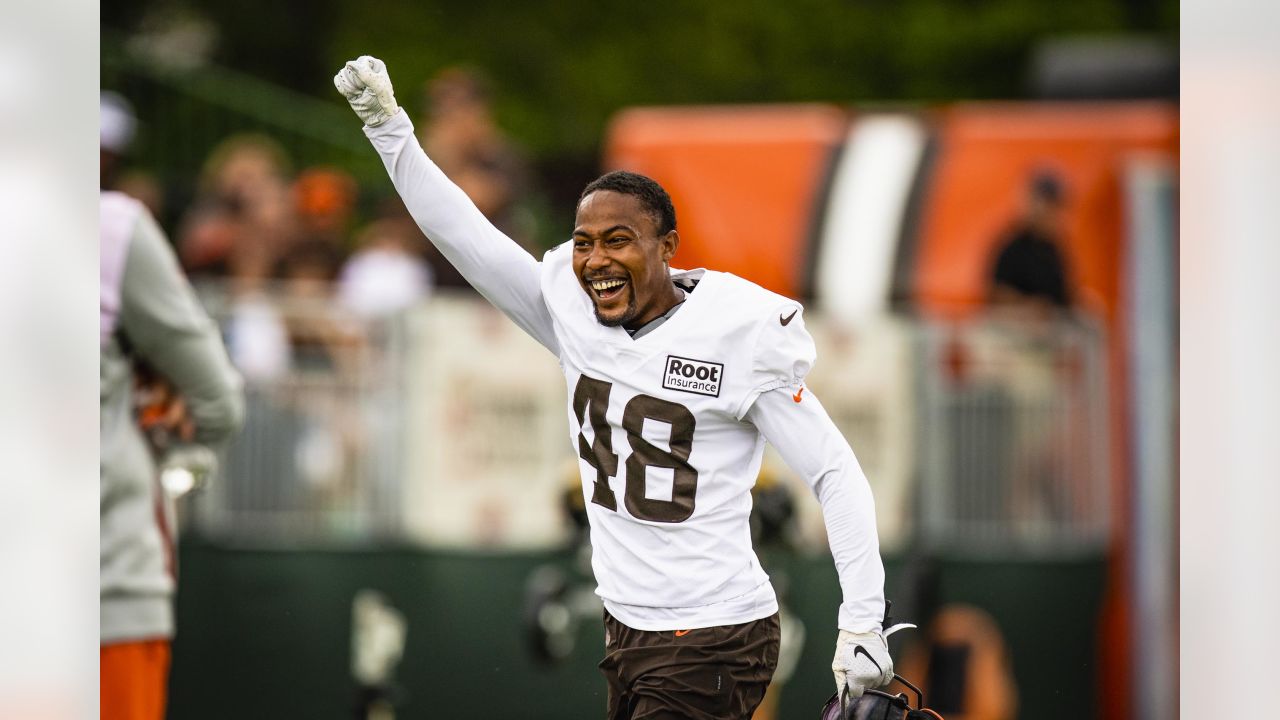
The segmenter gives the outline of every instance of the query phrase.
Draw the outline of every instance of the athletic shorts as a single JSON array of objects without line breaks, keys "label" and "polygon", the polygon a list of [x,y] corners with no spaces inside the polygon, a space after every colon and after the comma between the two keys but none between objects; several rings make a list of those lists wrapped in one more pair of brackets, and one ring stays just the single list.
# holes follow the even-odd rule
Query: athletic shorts
[{"label": "athletic shorts", "polygon": [[777,665],[780,639],[779,615],[742,624],[678,631],[641,631],[623,625],[606,611],[604,617],[606,636],[606,654],[599,666],[608,683],[608,720],[749,720],[764,696]]},{"label": "athletic shorts", "polygon": [[170,661],[170,645],[168,640],[151,640],[100,645],[100,720],[163,720],[165,712],[168,673]]}]

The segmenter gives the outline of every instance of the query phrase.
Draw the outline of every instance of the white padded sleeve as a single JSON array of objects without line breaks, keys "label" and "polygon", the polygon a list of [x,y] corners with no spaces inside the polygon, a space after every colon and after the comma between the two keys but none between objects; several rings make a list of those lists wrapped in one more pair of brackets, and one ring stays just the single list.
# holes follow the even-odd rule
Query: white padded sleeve
[{"label": "white padded sleeve", "polygon": [[843,595],[838,614],[838,628],[852,632],[879,630],[884,612],[884,568],[880,557],[873,496],[867,479],[850,447],[816,397],[806,387],[800,394],[789,388],[779,388],[761,393],[747,414],[747,418],[777,450],[789,467],[804,479],[813,490],[821,505],[830,547],[835,563]]},{"label": "white padded sleeve", "polygon": [[427,157],[415,135],[412,123],[403,110],[378,127],[365,127],[364,131],[381,157],[397,191],[416,222],[429,239],[475,288],[526,332],[558,356],[559,350],[551,317],[540,288],[541,263],[488,221],[460,188],[456,185]]}]

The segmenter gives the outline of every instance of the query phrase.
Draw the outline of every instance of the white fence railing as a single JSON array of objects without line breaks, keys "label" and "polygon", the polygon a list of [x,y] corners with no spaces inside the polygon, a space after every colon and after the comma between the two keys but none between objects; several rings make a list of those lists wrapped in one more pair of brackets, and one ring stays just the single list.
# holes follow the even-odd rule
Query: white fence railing
[{"label": "white fence railing", "polygon": [[1078,320],[1041,326],[992,322],[955,326],[920,326],[915,364],[919,384],[915,399],[919,445],[919,536],[931,547],[1015,553],[1095,549],[1105,544],[1109,530],[1110,464],[1104,344],[1099,329]]},{"label": "white fence railing", "polygon": [[246,379],[246,419],[242,431],[229,443],[216,476],[207,489],[193,496],[185,519],[187,528],[208,537],[250,545],[342,542],[392,538],[400,535],[400,500],[403,494],[405,421],[404,384],[405,348],[402,318],[361,319],[328,302],[292,299],[275,292],[236,297],[205,286],[200,294],[212,316],[220,323],[229,352]]},{"label": "white fence railing", "polygon": [[[568,532],[558,504],[564,486],[577,484],[575,455],[568,440],[563,378],[554,358],[476,296],[441,296],[403,316],[375,321],[355,318],[326,303],[294,302],[263,296],[233,301],[223,293],[209,293],[207,302],[248,378],[248,418],[242,434],[230,445],[217,479],[189,502],[187,528],[206,536],[249,545],[355,542],[389,538],[445,546],[528,548],[558,544]],[[1033,325],[992,322],[947,325],[887,317],[854,332],[827,324],[819,315],[805,318],[819,345],[819,362],[808,382],[855,449],[875,491],[882,546],[891,550],[913,542],[960,552],[1042,554],[1098,548],[1108,539],[1110,489],[1105,345],[1099,329],[1081,321]],[[824,542],[816,502],[800,502],[800,537]]]}]

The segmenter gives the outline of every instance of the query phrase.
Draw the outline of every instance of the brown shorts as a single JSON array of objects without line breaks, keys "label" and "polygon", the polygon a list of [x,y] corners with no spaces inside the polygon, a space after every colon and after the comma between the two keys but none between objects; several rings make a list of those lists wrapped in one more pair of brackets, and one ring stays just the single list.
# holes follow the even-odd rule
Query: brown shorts
[{"label": "brown shorts", "polygon": [[763,698],[777,665],[780,639],[778,614],[744,624],[678,631],[642,631],[627,627],[605,612],[606,654],[599,666],[608,681],[608,720],[748,720]]}]

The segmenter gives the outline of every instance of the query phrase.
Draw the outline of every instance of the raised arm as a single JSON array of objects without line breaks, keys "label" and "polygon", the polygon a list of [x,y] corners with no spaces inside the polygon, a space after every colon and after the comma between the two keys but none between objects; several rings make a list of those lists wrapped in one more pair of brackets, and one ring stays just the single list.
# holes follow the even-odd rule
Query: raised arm
[{"label": "raised arm", "polygon": [[464,193],[427,156],[415,136],[412,123],[396,104],[384,63],[367,55],[347,63],[334,78],[335,85],[365,124],[364,131],[380,155],[396,189],[420,228],[437,248],[481,294],[545,347],[559,355],[551,318],[540,289],[540,263],[488,221]]}]

